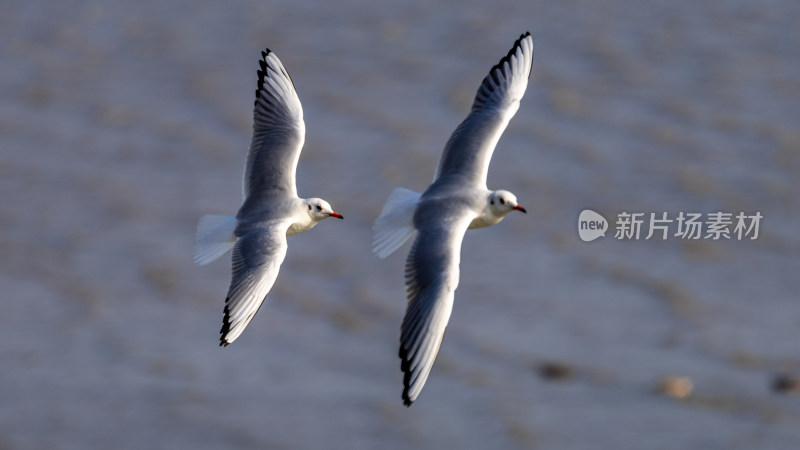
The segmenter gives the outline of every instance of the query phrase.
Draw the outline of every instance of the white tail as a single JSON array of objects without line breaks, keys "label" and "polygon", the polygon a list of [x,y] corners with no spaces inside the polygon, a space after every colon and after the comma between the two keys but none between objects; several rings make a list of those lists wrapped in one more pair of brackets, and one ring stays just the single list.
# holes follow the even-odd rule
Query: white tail
[{"label": "white tail", "polygon": [[235,216],[217,215],[204,215],[199,220],[197,228],[193,256],[194,262],[199,265],[205,265],[215,260],[231,249],[236,241],[234,233],[235,227],[237,222]]},{"label": "white tail", "polygon": [[386,202],[380,215],[375,221],[373,227],[374,236],[373,241],[373,251],[379,258],[385,258],[392,253],[414,234],[413,219],[415,209],[421,194],[404,188],[396,188],[392,192]]}]

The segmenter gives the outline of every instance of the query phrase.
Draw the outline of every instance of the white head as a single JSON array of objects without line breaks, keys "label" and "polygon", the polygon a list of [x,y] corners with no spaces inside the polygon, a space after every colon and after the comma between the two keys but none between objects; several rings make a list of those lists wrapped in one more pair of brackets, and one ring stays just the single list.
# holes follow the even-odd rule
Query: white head
[{"label": "white head", "polygon": [[328,217],[335,217],[343,220],[343,216],[333,211],[329,203],[322,199],[318,198],[310,198],[305,200],[306,210],[313,221],[316,222],[320,221]]},{"label": "white head", "polygon": [[519,205],[516,196],[511,192],[504,190],[498,190],[489,195],[489,207],[493,214],[499,217],[503,217],[504,216],[513,210],[517,210],[527,214],[527,211],[523,207]]}]

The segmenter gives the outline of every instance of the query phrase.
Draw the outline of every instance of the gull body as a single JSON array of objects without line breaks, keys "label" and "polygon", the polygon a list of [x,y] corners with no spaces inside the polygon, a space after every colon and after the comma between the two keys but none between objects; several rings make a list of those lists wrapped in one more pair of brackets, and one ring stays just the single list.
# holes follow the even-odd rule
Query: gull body
[{"label": "gull body", "polygon": [[238,338],[259,309],[275,281],[287,250],[287,237],[309,230],[322,220],[329,217],[343,218],[340,214],[333,211],[329,203],[319,198],[301,198],[297,195],[295,173],[305,134],[302,107],[289,74],[275,54],[268,49],[262,53],[255,96],[253,136],[245,167],[243,179],[243,202],[236,216],[206,215],[200,218],[197,228],[193,258],[196,263],[202,265],[210,263],[232,248],[232,277],[224,308],[223,323],[220,333],[220,346],[227,346]]},{"label": "gull body", "polygon": [[452,309],[455,289],[458,285],[461,243],[466,230],[496,225],[511,211],[526,212],[511,192],[504,190],[489,190],[486,184],[489,162],[498,140],[519,107],[519,103],[526,89],[533,63],[533,44],[530,32],[520,36],[506,56],[490,70],[479,88],[470,113],[451,135],[442,154],[433,183],[421,194],[399,187],[392,192],[374,226],[373,251],[381,258],[388,256],[407,240],[415,237],[405,265],[405,281],[408,304],[401,328],[399,355],[404,376],[402,400],[409,407],[417,398],[429,375],[439,350]]}]

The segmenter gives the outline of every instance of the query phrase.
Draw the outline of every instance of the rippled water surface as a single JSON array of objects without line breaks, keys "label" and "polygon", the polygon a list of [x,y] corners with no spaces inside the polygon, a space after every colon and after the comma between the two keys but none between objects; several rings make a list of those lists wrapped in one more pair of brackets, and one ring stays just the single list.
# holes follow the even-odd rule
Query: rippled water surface
[{"label": "rippled water surface", "polygon": [[[277,2],[99,1],[29,2],[0,2],[0,284],[4,300],[0,304],[0,449],[285,448],[789,449],[800,445],[800,397],[771,391],[773,376],[800,373],[800,204],[800,57],[800,5],[796,2],[578,2]],[[526,29],[535,37],[534,74],[520,109],[499,144],[489,172],[489,186],[513,190],[528,211],[491,228],[468,232],[462,252],[461,283],[442,351],[420,398],[409,410],[402,406],[397,340],[405,305],[402,269],[407,246],[385,261],[370,255],[370,224],[395,185],[422,191],[431,180],[443,144],[467,111],[482,77]],[[203,268],[191,264],[195,220],[204,213],[233,214],[239,206],[242,168],[250,138],[257,60],[264,46],[276,51],[292,75],[304,107],[308,138],[297,175],[300,195],[324,197],[346,217],[290,239],[289,253],[267,302],[236,344],[222,350],[216,346],[230,270],[228,257]],[[619,241],[611,235],[588,244],[577,239],[576,217],[587,206],[613,219],[621,212],[761,212],[759,239]],[[668,374],[690,377],[694,391],[682,400],[660,395],[655,387]],[[565,366],[568,377],[554,381],[540,376],[545,364]]]}]

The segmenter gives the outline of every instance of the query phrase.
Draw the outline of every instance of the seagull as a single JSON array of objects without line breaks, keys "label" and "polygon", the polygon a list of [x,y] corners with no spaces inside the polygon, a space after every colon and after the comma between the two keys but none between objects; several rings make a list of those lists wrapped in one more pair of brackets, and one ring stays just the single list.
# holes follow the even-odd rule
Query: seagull
[{"label": "seagull", "polygon": [[428,377],[440,348],[454,302],[454,292],[459,282],[460,248],[466,230],[496,225],[511,211],[527,212],[518,202],[515,195],[505,190],[489,190],[486,185],[489,162],[499,138],[518,109],[530,76],[533,60],[533,39],[528,31],[518,38],[509,52],[489,72],[479,87],[469,115],[456,129],[445,146],[433,182],[422,194],[399,187],[391,193],[374,225],[373,252],[380,258],[387,257],[412,236],[416,235],[405,264],[405,284],[408,303],[401,329],[399,355],[404,376],[402,398],[406,407],[416,400]]},{"label": "seagull", "polygon": [[243,202],[236,216],[218,215],[203,215],[197,225],[193,259],[198,265],[205,265],[220,257],[232,248],[232,277],[225,303],[223,323],[220,333],[220,346],[227,346],[238,338],[259,309],[276,280],[279,270],[287,251],[287,237],[309,230],[322,220],[329,217],[343,219],[342,215],[334,211],[328,202],[319,198],[298,198],[296,186],[296,167],[304,143],[305,131],[302,106],[288,72],[274,53],[267,49],[262,54],[255,97],[253,135],[246,161],[243,182]]}]

